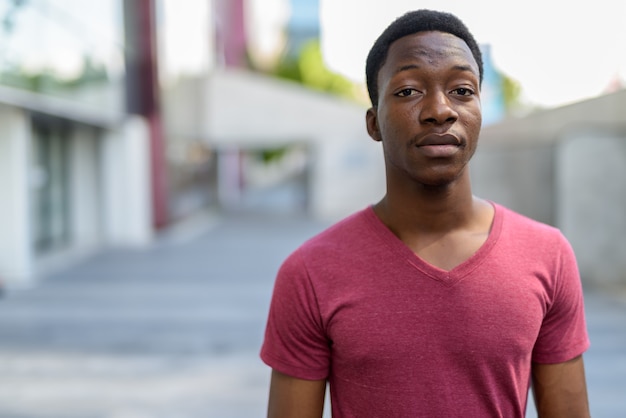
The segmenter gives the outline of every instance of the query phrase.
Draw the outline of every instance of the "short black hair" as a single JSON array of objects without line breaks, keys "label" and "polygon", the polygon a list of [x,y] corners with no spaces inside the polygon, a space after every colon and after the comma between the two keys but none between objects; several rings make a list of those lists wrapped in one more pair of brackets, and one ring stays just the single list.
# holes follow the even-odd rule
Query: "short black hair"
[{"label": "short black hair", "polygon": [[400,38],[420,32],[427,31],[439,31],[449,33],[465,41],[478,65],[479,73],[479,83],[482,84],[483,76],[483,64],[481,51],[472,34],[459,18],[449,13],[424,9],[409,12],[399,17],[385,29],[375,42],[369,52],[366,62],[366,79],[367,87],[372,106],[376,107],[378,100],[378,75],[386,60],[391,44]]}]

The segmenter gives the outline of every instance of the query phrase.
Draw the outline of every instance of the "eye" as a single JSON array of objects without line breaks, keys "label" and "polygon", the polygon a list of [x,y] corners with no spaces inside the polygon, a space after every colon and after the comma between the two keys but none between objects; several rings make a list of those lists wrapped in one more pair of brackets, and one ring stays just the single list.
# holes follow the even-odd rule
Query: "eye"
[{"label": "eye", "polygon": [[414,95],[417,93],[417,90],[410,88],[406,88],[397,92],[395,95],[401,97],[405,97],[409,96]]},{"label": "eye", "polygon": [[468,88],[458,88],[453,90],[452,89],[452,93],[462,96],[471,96],[475,94],[476,93],[472,90]]}]

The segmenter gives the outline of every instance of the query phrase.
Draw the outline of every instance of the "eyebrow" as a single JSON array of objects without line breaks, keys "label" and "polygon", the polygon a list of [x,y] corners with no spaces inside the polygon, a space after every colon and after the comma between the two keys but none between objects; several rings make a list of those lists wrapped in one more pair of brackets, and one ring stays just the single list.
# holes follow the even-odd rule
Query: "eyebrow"
[{"label": "eyebrow", "polygon": [[454,70],[461,71],[465,71],[470,72],[476,74],[473,67],[469,65],[455,65],[452,67]]},{"label": "eyebrow", "polygon": [[409,65],[404,65],[398,68],[394,71],[394,75],[402,72],[420,68],[418,65],[414,64],[407,64]]}]

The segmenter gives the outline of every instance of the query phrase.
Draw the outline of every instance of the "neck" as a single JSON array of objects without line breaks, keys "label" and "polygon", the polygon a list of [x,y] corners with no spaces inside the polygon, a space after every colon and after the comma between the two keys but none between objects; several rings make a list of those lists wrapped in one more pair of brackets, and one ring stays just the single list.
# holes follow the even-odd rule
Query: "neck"
[{"label": "neck", "polygon": [[445,233],[455,229],[467,226],[475,219],[476,210],[483,202],[475,198],[472,194],[469,175],[464,175],[452,183],[442,186],[430,186],[413,183],[389,182],[385,196],[375,207],[375,211],[384,223],[393,230],[397,230],[427,233]]}]

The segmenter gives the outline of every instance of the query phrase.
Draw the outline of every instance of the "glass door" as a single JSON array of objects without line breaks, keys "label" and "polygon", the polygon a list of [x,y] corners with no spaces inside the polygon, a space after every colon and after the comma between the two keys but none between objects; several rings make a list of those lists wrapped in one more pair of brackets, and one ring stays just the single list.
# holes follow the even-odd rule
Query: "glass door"
[{"label": "glass door", "polygon": [[58,121],[34,118],[34,129],[32,153],[32,165],[31,188],[33,227],[33,236],[35,248],[38,253],[43,253],[66,245],[69,240],[69,169],[69,126]]}]

